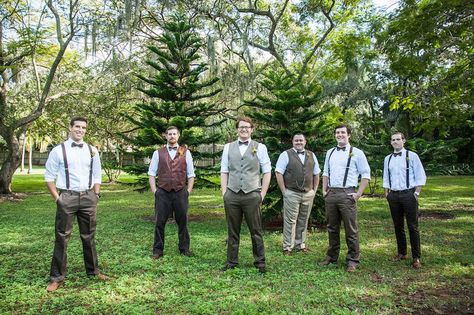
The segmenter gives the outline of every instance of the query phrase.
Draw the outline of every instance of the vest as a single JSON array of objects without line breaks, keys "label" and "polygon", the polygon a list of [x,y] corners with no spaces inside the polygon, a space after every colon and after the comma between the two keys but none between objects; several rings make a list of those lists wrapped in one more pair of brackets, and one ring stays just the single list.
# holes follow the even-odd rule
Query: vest
[{"label": "vest", "polygon": [[251,140],[243,156],[240,153],[238,141],[230,143],[228,155],[228,167],[229,173],[228,184],[228,188],[237,194],[241,190],[245,193],[247,193],[260,190],[261,186],[260,175],[260,164],[257,155],[258,142]]},{"label": "vest", "polygon": [[286,189],[287,188],[296,191],[303,192],[307,192],[313,188],[313,171],[315,163],[312,152],[305,149],[305,162],[303,165],[298,155],[293,149],[290,149],[285,152],[287,152],[289,161],[285,172],[283,176]]},{"label": "vest", "polygon": [[164,147],[158,150],[159,160],[157,175],[158,179],[158,187],[163,189],[169,192],[173,190],[175,191],[179,191],[185,187],[187,178],[186,174],[187,169],[186,156],[187,148],[183,146],[178,147],[176,155],[172,160],[165,145]]}]

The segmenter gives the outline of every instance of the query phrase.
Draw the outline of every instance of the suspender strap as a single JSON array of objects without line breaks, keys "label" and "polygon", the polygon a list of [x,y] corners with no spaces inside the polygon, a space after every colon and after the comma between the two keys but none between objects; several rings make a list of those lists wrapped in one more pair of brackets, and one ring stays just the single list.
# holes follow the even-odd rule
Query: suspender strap
[{"label": "suspender strap", "polygon": [[406,150],[406,186],[408,190],[410,185],[409,180],[409,156],[408,154],[409,150]]},{"label": "suspender strap", "polygon": [[330,159],[333,153],[336,149],[337,148],[333,148],[329,155],[328,160],[328,184],[329,188],[331,186],[330,183]]},{"label": "suspender strap", "polygon": [[61,144],[63,156],[64,165],[65,173],[66,183],[66,187],[69,191],[70,186],[70,182],[69,173],[68,165],[66,151],[64,142],[62,143]]},{"label": "suspender strap", "polygon": [[88,144],[88,146],[90,153],[91,158],[90,161],[90,166],[89,179],[89,183],[88,187],[91,188],[92,188],[92,182],[93,166],[93,153],[92,148],[90,144]]},{"label": "suspender strap", "polygon": [[391,179],[390,164],[391,159],[393,155],[394,154],[390,154],[390,155],[387,165],[388,172],[389,186],[391,190]]},{"label": "suspender strap", "polygon": [[351,145],[349,152],[349,156],[347,162],[344,178],[343,183],[343,187],[347,186],[346,185],[348,174],[352,157],[352,154],[353,148]]}]

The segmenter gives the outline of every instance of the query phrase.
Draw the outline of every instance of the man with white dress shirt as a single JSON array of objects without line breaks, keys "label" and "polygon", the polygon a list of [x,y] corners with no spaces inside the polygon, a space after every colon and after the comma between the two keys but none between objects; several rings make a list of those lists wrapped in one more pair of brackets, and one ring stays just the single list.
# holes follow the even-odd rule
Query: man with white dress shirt
[{"label": "man with white dress shirt", "polygon": [[87,120],[82,117],[71,118],[69,132],[69,139],[61,144],[53,148],[49,155],[46,163],[45,180],[47,187],[57,206],[55,225],[55,241],[50,273],[50,281],[46,291],[51,292],[57,290],[63,283],[66,275],[67,255],[67,245],[72,231],[74,219],[77,215],[80,236],[82,241],[85,266],[87,275],[96,277],[102,281],[108,278],[99,271],[94,235],[96,228],[96,207],[100,197],[101,173],[101,163],[97,149],[83,141],[87,128]]},{"label": "man with white dress shirt", "polygon": [[275,173],[278,185],[283,195],[283,225],[283,255],[290,256],[293,250],[307,252],[308,250],[305,243],[306,239],[308,221],[316,192],[319,184],[319,178],[320,168],[315,154],[309,150],[305,150],[306,140],[304,134],[295,134],[292,139],[293,147],[281,153],[276,164]]},{"label": "man with white dress shirt", "polygon": [[422,164],[417,154],[404,148],[406,140],[402,133],[398,132],[391,135],[391,142],[394,152],[385,157],[384,162],[383,185],[386,197],[388,201],[396,235],[398,253],[393,260],[398,261],[407,259],[407,244],[404,226],[404,217],[406,217],[407,225],[409,233],[412,255],[412,266],[416,269],[421,267],[420,257],[421,259],[420,236],[418,226],[418,200],[422,187],[426,182],[426,175]]},{"label": "man with white dress shirt", "polygon": [[[238,263],[241,224],[244,216],[251,236],[254,261],[254,265],[261,274],[266,272],[261,211],[261,204],[267,192],[271,176],[271,165],[266,146],[251,139],[251,135],[254,129],[252,120],[247,117],[237,119],[236,124],[238,140],[225,144],[221,161],[221,186],[228,228],[227,251],[227,262],[222,271],[235,268]],[[260,178],[261,172],[263,176],[262,182]]]},{"label": "man with white dress shirt", "polygon": [[[325,260],[319,264],[325,266],[338,261],[340,249],[340,231],[341,219],[344,224],[346,243],[348,248],[348,252],[346,258],[346,272],[354,272],[360,263],[360,254],[358,234],[357,213],[357,201],[362,195],[370,179],[370,168],[365,155],[361,150],[350,145],[349,140],[351,136],[351,130],[349,126],[345,125],[339,125],[335,127],[335,138],[337,142],[337,146],[327,151],[324,165],[322,194],[325,199],[325,205],[329,245]],[[362,178],[358,187],[358,181],[359,175]]]},{"label": "man with white dress shirt", "polygon": [[194,256],[190,250],[190,238],[187,225],[188,219],[188,198],[193,188],[195,176],[192,156],[187,147],[178,145],[180,134],[178,128],[174,126],[169,126],[165,133],[167,144],[154,152],[148,170],[150,188],[155,197],[155,217],[156,221],[154,230],[153,259],[159,259],[163,256],[165,239],[165,225],[170,215],[174,212],[176,222],[178,226],[178,249],[181,254],[189,257]]}]

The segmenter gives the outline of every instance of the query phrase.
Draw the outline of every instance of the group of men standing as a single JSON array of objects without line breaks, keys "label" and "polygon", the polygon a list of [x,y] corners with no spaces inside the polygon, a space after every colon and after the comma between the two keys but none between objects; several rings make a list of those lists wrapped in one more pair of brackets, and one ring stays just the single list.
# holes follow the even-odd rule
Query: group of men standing
[{"label": "group of men standing", "polygon": [[[99,271],[94,241],[96,208],[100,195],[100,160],[96,149],[82,141],[88,124],[86,118],[76,117],[70,121],[70,138],[52,150],[46,164],[45,179],[49,190],[57,205],[55,241],[48,291],[55,291],[63,283],[66,272],[66,251],[74,217],[78,218],[87,274],[104,281],[108,278]],[[246,117],[236,119],[237,140],[225,145],[222,154],[220,176],[228,232],[227,243],[227,260],[222,271],[235,268],[238,264],[241,225],[244,218],[251,236],[254,265],[260,273],[266,273],[261,207],[269,186],[271,177],[271,162],[265,145],[251,139],[254,128],[252,120]],[[340,226],[343,221],[348,251],[346,258],[346,270],[353,273],[359,265],[360,255],[357,220],[357,201],[362,195],[370,179],[370,169],[365,155],[361,150],[350,145],[351,130],[346,124],[335,127],[337,146],[327,151],[323,169],[322,192],[325,202],[325,206],[329,244],[325,259],[319,264],[325,266],[337,262],[340,250]],[[193,256],[187,224],[188,199],[193,187],[195,176],[192,155],[186,146],[178,144],[180,133],[177,127],[171,126],[164,132],[167,144],[153,153],[148,173],[150,188],[155,197],[155,227],[152,259],[159,259],[164,255],[165,226],[169,217],[173,212],[178,227],[179,251],[184,256]],[[293,147],[280,154],[275,169],[276,179],[283,196],[283,254],[290,257],[294,251],[307,252],[306,241],[307,226],[314,198],[320,182],[320,170],[316,154],[305,149],[306,141],[304,134],[294,134],[292,141]],[[423,167],[417,154],[404,148],[405,139],[402,133],[395,133],[390,140],[395,152],[385,157],[383,184],[394,224],[398,250],[395,261],[407,259],[407,245],[404,228],[404,217],[407,221],[410,238],[414,268],[420,268],[420,242],[418,226],[418,197],[426,179]]]}]

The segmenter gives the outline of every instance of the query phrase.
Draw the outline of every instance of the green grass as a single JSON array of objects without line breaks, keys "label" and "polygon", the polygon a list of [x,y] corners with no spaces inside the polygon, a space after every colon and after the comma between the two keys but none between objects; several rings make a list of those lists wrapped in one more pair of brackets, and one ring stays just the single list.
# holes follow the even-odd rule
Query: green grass
[{"label": "green grass", "polygon": [[[363,198],[359,204],[359,225],[361,244],[361,265],[355,274],[346,274],[342,259],[338,265],[324,268],[315,264],[324,258],[327,244],[327,233],[316,229],[309,234],[308,246],[313,250],[308,254],[296,254],[288,258],[281,254],[281,232],[267,232],[264,237],[268,272],[263,276],[252,266],[251,244],[248,231],[243,227],[240,254],[240,267],[223,273],[218,270],[226,261],[226,228],[222,201],[218,190],[206,189],[193,191],[190,201],[190,224],[191,248],[196,256],[191,258],[180,256],[177,249],[177,229],[175,224],[167,224],[165,255],[161,261],[150,260],[153,237],[153,225],[148,219],[153,215],[153,196],[149,193],[140,194],[123,185],[104,185],[97,216],[98,224],[96,239],[101,270],[111,277],[110,281],[100,282],[86,277],[83,265],[81,245],[76,224],[69,244],[68,257],[68,275],[64,286],[57,291],[49,294],[45,291],[53,247],[55,206],[44,185],[42,175],[16,175],[13,184],[14,191],[29,193],[23,201],[0,203],[0,314],[224,314],[284,314],[288,313],[333,314],[435,312],[454,313],[473,309],[474,275],[474,191],[474,177],[432,177],[423,191],[420,204],[422,211],[442,211],[454,215],[453,220],[422,219],[420,223],[422,247],[422,269],[413,271],[408,262],[394,263],[389,260],[396,253],[396,244],[388,208],[385,199]],[[341,258],[345,256],[346,246],[342,244]]]}]

